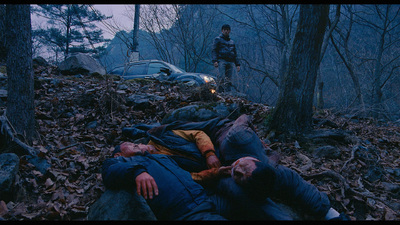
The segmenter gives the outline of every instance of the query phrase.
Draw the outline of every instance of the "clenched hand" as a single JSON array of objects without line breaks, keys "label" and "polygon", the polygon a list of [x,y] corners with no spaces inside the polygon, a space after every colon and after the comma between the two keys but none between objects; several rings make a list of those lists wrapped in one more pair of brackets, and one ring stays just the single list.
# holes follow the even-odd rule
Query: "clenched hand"
[{"label": "clenched hand", "polygon": [[210,155],[212,156],[207,157],[206,162],[208,167],[211,168],[218,168],[222,165],[221,164],[219,160],[215,155]]}]

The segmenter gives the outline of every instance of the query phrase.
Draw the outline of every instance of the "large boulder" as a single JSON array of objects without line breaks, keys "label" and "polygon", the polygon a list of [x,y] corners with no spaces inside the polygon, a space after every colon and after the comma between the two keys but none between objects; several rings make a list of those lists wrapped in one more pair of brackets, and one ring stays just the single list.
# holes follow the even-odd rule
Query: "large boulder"
[{"label": "large boulder", "polygon": [[82,53],[78,53],[69,57],[64,61],[60,63],[58,67],[61,73],[65,75],[74,75],[79,74],[86,75],[96,73],[102,75],[106,74],[106,71],[103,66],[102,66],[92,57],[88,55]]},{"label": "large boulder", "polygon": [[102,195],[89,209],[88,220],[156,220],[155,216],[146,202],[143,197],[137,195],[136,192],[130,192],[123,190],[106,190]]},{"label": "large boulder", "polygon": [[12,153],[3,153],[5,154],[0,154],[0,200],[2,200],[6,202],[11,201],[15,193],[14,192],[15,179],[19,168],[19,158],[16,154]]},{"label": "large boulder", "polygon": [[32,60],[33,66],[35,68],[39,67],[37,66],[41,66],[45,67],[49,66],[49,64],[43,57],[39,56],[40,57],[37,57]]}]

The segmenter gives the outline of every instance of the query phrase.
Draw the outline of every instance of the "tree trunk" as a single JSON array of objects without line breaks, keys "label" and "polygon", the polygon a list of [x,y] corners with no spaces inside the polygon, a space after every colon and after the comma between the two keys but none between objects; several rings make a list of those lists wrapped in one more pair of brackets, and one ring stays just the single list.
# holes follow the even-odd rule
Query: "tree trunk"
[{"label": "tree trunk", "polygon": [[318,88],[316,98],[316,103],[317,101],[316,106],[317,104],[316,108],[319,110],[322,110],[324,107],[323,92],[323,88],[324,84],[321,80],[321,82],[319,82],[317,88]]},{"label": "tree trunk", "polygon": [[5,16],[6,11],[5,6],[6,5],[0,5],[0,64],[6,62],[6,38],[5,33],[6,35],[5,23],[6,14]]},{"label": "tree trunk", "polygon": [[329,9],[329,5],[300,5],[300,11],[299,20],[289,60],[288,69],[285,74],[282,87],[279,96],[276,108],[274,112],[269,130],[275,130],[279,133],[296,133],[311,130],[312,124],[312,110],[314,91],[320,60],[321,48],[328,19]]},{"label": "tree trunk", "polygon": [[382,100],[381,77],[382,75],[381,66],[384,47],[385,38],[386,30],[384,30],[381,35],[377,51],[374,71],[373,74],[374,79],[373,88],[374,92],[373,99],[373,104],[374,111],[373,109],[372,116],[375,118],[379,118],[382,105],[381,106]]},{"label": "tree trunk", "polygon": [[8,95],[6,116],[17,133],[24,136],[28,144],[31,144],[35,133],[34,90],[34,80],[32,68],[32,55],[30,5],[11,4],[7,4],[6,8],[7,28],[7,32],[6,36],[8,49],[7,54]]}]

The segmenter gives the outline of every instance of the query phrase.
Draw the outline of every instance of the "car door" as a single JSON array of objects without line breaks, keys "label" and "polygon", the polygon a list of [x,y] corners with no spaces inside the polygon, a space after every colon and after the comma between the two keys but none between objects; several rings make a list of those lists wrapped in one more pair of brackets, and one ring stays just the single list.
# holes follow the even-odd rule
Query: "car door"
[{"label": "car door", "polygon": [[165,64],[161,62],[150,62],[148,67],[148,71],[147,74],[153,76],[158,78],[156,79],[164,80],[168,78],[168,75],[162,72],[161,71],[162,68],[166,68],[170,70],[171,72],[171,70],[168,65]]},{"label": "car door", "polygon": [[147,63],[145,62],[139,62],[137,63],[133,63],[128,66],[124,72],[122,76],[124,79],[128,79],[145,78],[149,78],[151,77],[147,75]]}]

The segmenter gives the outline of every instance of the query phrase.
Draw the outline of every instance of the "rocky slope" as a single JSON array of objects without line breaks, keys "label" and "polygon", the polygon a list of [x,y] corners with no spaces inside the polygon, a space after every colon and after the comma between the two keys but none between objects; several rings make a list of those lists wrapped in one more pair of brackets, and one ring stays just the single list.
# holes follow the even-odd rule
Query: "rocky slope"
[{"label": "rocky slope", "polygon": [[[131,82],[122,81],[113,76],[61,76],[55,67],[39,67],[35,68],[35,100],[38,137],[33,146],[40,152],[38,157],[48,163],[38,163],[25,156],[20,157],[20,167],[16,183],[16,193],[13,201],[0,201],[0,216],[6,220],[86,220],[89,207],[97,200],[104,191],[100,171],[102,161],[111,154],[113,146],[128,139],[121,135],[121,128],[139,123],[159,123],[174,110],[185,106],[205,104],[209,107],[222,103],[235,106],[229,111],[228,116],[233,117],[242,113],[252,115],[260,137],[268,144],[269,148],[279,154],[281,163],[297,171],[307,180],[329,195],[333,205],[340,211],[347,213],[352,219],[363,220],[398,220],[400,205],[400,152],[400,129],[398,125],[387,123],[379,123],[371,119],[351,118],[334,114],[327,110],[315,114],[315,132],[298,139],[282,141],[271,133],[266,134],[264,127],[271,111],[270,106],[249,102],[245,98],[209,92],[207,88],[194,88],[174,83],[149,82],[145,81]],[[13,151],[14,146],[6,146],[1,151]],[[5,108],[5,104],[0,104],[0,114]]]}]

